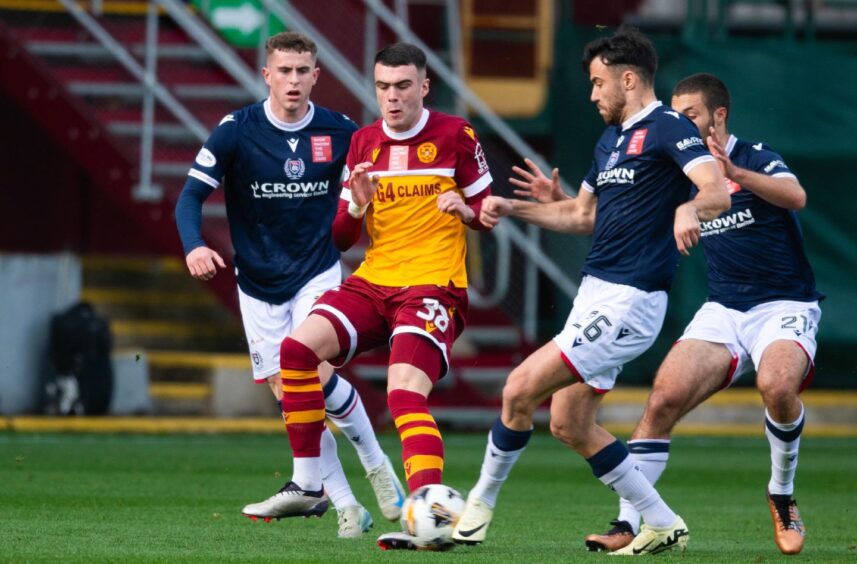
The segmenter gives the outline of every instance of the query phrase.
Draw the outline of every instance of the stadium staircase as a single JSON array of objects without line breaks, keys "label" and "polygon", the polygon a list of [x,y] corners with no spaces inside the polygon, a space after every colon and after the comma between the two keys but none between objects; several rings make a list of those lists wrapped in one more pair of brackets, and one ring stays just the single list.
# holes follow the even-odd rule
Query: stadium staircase
[{"label": "stadium staircase", "polygon": [[[51,92],[52,118],[41,123],[77,157],[103,196],[120,202],[152,241],[153,256],[84,256],[84,298],[110,319],[117,351],[129,351],[147,363],[155,414],[212,414],[212,373],[225,368],[249,374],[249,360],[237,310],[233,276],[226,272],[206,284],[191,280],[176,249],[177,240],[171,212],[201,141],[156,103],[153,135],[151,178],[145,178],[138,163],[144,136],[144,86],[57,2],[39,0],[16,2],[0,0],[0,25],[6,52],[15,54],[15,63],[34,77],[30,83]],[[530,351],[517,325],[499,308],[471,310],[470,325],[453,352],[451,375],[441,381],[432,397],[438,419],[458,425],[482,425],[496,416],[500,390],[508,372]],[[158,18],[158,80],[209,129],[231,110],[253,101],[248,92],[209,59],[208,55],[167,18]],[[141,63],[145,52],[147,2],[104,0],[97,22]],[[386,351],[374,351],[346,368],[378,424],[386,424],[385,387]],[[221,190],[216,192],[204,206],[204,236],[225,258],[231,254]],[[314,96],[319,103],[339,107],[340,92],[330,80],[328,89],[321,85]],[[68,132],[73,130],[99,132],[84,150]],[[43,102],[28,103],[23,91],[18,98],[34,116],[46,110]],[[364,250],[358,247],[345,256],[347,268],[356,268]],[[252,69],[255,53],[237,51]],[[136,180],[133,191],[128,189],[128,177]],[[111,155],[110,166],[105,166],[104,155]]]}]

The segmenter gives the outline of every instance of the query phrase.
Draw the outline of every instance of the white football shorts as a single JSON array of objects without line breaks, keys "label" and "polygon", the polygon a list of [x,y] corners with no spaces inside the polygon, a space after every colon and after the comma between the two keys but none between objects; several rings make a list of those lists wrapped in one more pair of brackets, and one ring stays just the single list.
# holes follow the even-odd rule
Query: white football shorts
[{"label": "white football shorts", "polygon": [[324,292],[339,285],[341,281],[341,267],[338,261],[334,266],[307,282],[292,299],[280,305],[274,305],[247,295],[238,288],[240,310],[251,357],[254,381],[262,384],[268,377],[280,373],[280,347],[283,340],[306,319],[313,304]]},{"label": "white football shorts", "polygon": [[667,306],[667,295],[665,291],[648,292],[629,286],[607,282],[591,276],[584,276],[564,329],[552,340],[559,346],[564,360],[576,377],[601,393],[605,393],[614,387],[616,379],[624,364],[638,357],[653,344],[662,326]]},{"label": "white football shorts", "polygon": [[716,302],[707,302],[699,309],[679,340],[694,339],[724,344],[733,356],[733,370],[723,387],[728,387],[741,376],[758,367],[765,349],[773,342],[779,340],[793,340],[805,351],[809,361],[804,383],[808,384],[814,369],[814,357],[817,349],[816,336],[821,314],[817,301],[803,302],[781,300],[760,304],[745,312],[730,309]]}]

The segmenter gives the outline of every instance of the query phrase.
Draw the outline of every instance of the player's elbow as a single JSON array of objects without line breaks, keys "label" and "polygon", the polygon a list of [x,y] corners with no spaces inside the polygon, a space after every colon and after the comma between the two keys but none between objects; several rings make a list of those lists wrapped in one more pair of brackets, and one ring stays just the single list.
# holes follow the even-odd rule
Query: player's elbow
[{"label": "player's elbow", "polygon": [[805,191],[801,185],[797,184],[796,188],[792,192],[789,203],[788,208],[795,211],[799,211],[803,209],[806,205],[807,201],[807,196]]}]

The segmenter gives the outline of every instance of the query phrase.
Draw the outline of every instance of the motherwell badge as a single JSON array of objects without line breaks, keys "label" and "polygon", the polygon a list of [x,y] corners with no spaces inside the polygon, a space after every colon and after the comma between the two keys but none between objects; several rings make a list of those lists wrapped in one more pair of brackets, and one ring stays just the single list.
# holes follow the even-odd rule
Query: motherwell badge
[{"label": "motherwell badge", "polygon": [[434,161],[437,155],[437,148],[432,142],[427,142],[420,145],[417,149],[417,154],[419,161],[425,164],[428,164]]}]

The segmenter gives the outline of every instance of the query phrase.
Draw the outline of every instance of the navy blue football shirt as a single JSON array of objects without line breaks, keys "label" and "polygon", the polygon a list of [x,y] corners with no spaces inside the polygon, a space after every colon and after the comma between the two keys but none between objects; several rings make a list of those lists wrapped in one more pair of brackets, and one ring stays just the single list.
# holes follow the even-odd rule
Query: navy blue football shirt
[{"label": "navy blue football shirt", "polygon": [[592,247],[581,271],[606,281],[632,286],[645,291],[669,290],[680,258],[674,237],[673,225],[676,208],[688,200],[692,184],[686,175],[694,166],[707,161],[714,161],[694,124],[687,118],[655,101],[620,125],[607,128],[595,147],[593,165],[583,181],[583,189],[593,192],[598,197]]},{"label": "navy blue football shirt", "polygon": [[[813,301],[824,298],[816,289],[814,274],[805,254],[801,227],[795,211],[782,208],[768,202],[751,192],[730,181],[731,209],[712,220],[701,224],[702,245],[708,267],[709,299],[732,309],[746,311],[756,305],[775,300]],[[773,177],[794,177],[781,156],[762,143],[753,144],[730,136],[724,148],[735,166]]]},{"label": "navy blue football shirt", "polygon": [[[248,106],[225,116],[211,134],[193,163],[186,186],[200,183],[209,190],[217,189],[222,177],[239,286],[246,295],[271,303],[279,304],[291,299],[310,279],[333,266],[340,257],[332,243],[331,226],[336,212],[344,167],[351,136],[358,126],[345,116],[310,103],[307,115],[297,123],[280,122],[271,112],[269,99]],[[182,235],[186,253],[201,244],[202,238]]]}]

